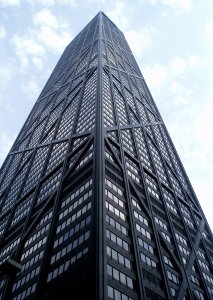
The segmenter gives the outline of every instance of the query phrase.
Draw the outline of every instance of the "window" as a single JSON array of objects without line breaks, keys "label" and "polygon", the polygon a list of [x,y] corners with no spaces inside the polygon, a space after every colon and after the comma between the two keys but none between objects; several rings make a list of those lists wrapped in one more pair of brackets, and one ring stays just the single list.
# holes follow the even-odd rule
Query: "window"
[{"label": "window", "polygon": [[169,279],[170,280],[177,284],[179,284],[179,278],[175,275],[169,271],[167,269],[167,275]]},{"label": "window", "polygon": [[141,261],[143,262],[148,266],[152,268],[157,269],[157,263],[153,260],[149,258],[149,257],[144,254],[140,252]]},{"label": "window", "polygon": [[116,289],[108,285],[108,296],[110,299],[121,300],[119,299],[126,300],[133,300],[133,299],[122,293]]},{"label": "window", "polygon": [[123,234],[127,236],[128,236],[128,232],[127,228],[122,225],[118,222],[113,219],[114,218],[107,216],[109,215],[106,215],[106,219],[107,223],[108,223]]},{"label": "window", "polygon": [[141,234],[145,236],[149,239],[151,240],[151,236],[150,232],[149,232],[139,225],[140,224],[135,223],[136,226],[136,230],[140,232]]},{"label": "window", "polygon": [[120,264],[124,265],[126,268],[131,269],[132,265],[131,261],[120,253],[108,246],[107,247],[107,254],[110,258],[115,260]]},{"label": "window", "polygon": [[107,267],[107,274],[113,278],[113,279],[118,281],[122,284],[126,285],[128,288],[133,289],[133,279],[129,277],[123,273],[114,268],[108,264]]},{"label": "window", "polygon": [[110,231],[108,230],[106,230],[106,234],[107,238],[109,238],[112,242],[117,244],[120,247],[124,249],[122,250],[129,251],[130,249],[130,245],[125,241]]}]

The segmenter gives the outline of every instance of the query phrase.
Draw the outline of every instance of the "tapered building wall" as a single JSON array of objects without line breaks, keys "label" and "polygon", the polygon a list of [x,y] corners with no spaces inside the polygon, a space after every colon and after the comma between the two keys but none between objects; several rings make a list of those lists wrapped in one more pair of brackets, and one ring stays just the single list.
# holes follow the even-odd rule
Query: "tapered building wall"
[{"label": "tapered building wall", "polygon": [[0,269],[10,257],[23,266],[22,271],[17,274],[6,274],[3,269],[0,280],[0,299],[120,299],[124,300],[131,299],[212,299],[213,291],[213,244],[212,233],[151,95],[123,34],[101,11],[66,48],[37,101],[5,161],[1,169],[0,178],[0,236],[1,240],[0,257]]}]

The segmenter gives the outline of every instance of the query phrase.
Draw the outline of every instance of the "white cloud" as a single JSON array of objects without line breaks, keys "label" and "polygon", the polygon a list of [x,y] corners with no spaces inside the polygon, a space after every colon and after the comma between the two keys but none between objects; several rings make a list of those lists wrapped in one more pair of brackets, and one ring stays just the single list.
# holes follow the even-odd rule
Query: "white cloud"
[{"label": "white cloud", "polygon": [[115,8],[111,10],[106,12],[107,16],[117,25],[119,29],[123,30],[128,27],[129,22],[128,18],[126,16],[126,12],[127,6],[121,1],[117,1],[115,4]]},{"label": "white cloud", "polygon": [[177,106],[178,106],[182,104],[186,104],[190,102],[191,96],[193,93],[193,91],[187,88],[186,88],[178,83],[177,81],[173,81],[170,87],[170,91],[173,96],[173,104]]},{"label": "white cloud", "polygon": [[[182,13],[190,10],[191,6],[191,0],[161,0],[161,2],[164,5],[168,5],[172,7],[176,13]],[[154,5],[159,2],[160,2],[160,0],[140,0],[139,3],[141,4],[148,3],[152,5]],[[167,16],[167,13],[164,12],[160,15],[163,17]]]},{"label": "white cloud", "polygon": [[42,70],[43,68],[43,63],[42,59],[41,59],[37,57],[33,57],[32,60],[33,63],[38,70]]},{"label": "white cloud", "polygon": [[43,9],[43,10],[37,13],[33,16],[33,20],[34,24],[39,26],[44,25],[48,26],[54,29],[58,29],[59,25],[59,23],[57,19],[52,13],[49,9]]},{"label": "white cloud", "polygon": [[34,6],[37,4],[40,4],[44,6],[51,6],[59,4],[63,5],[67,5],[71,7],[76,7],[78,5],[76,1],[77,0],[27,0],[27,2]]},{"label": "white cloud", "polygon": [[152,5],[155,5],[157,2],[157,0],[140,0],[139,3],[141,4],[148,3]]},{"label": "white cloud", "polygon": [[167,68],[162,65],[156,63],[151,66],[146,66],[148,67],[143,68],[143,72],[144,76],[145,77],[147,81],[149,86],[155,87],[159,87],[160,86],[165,82],[166,76],[168,71]]},{"label": "white cloud", "polygon": [[6,32],[5,28],[1,25],[0,26],[0,39],[4,38],[6,36]]},{"label": "white cloud", "polygon": [[44,6],[50,6],[55,5],[55,1],[53,0],[28,0],[26,1],[32,5],[36,5],[34,4],[38,3]]},{"label": "white cloud", "polygon": [[186,61],[179,57],[175,57],[175,58],[171,63],[171,67],[173,74],[173,76],[176,76],[181,74],[185,71],[186,67]]},{"label": "white cloud", "polygon": [[60,18],[56,18],[49,9],[44,9],[34,15],[33,20],[34,24],[38,26],[39,27],[30,31],[36,38],[45,48],[55,52],[56,53],[61,53],[67,45],[72,39],[72,35],[71,30],[68,23]]},{"label": "white cloud", "polygon": [[18,35],[20,34],[15,34],[11,40],[11,43],[14,45],[16,54],[19,58],[20,59],[21,67],[20,71],[23,72],[25,72],[29,64],[29,61],[28,56],[35,56],[44,57],[46,52],[44,46],[39,43],[38,43],[32,35],[24,36]]},{"label": "white cloud", "polygon": [[38,97],[40,90],[39,86],[38,85],[35,81],[32,80],[26,83],[23,83],[22,86],[23,91],[30,97],[28,98],[36,99]]},{"label": "white cloud", "polygon": [[162,16],[163,18],[167,16],[168,16],[167,12],[163,11],[161,14],[161,18]]},{"label": "white cloud", "polygon": [[20,70],[22,73],[26,72],[32,57],[32,63],[36,66],[38,70],[41,70],[43,65],[43,61],[46,57],[47,52],[50,51],[53,53],[61,53],[67,45],[72,39],[72,35],[69,23],[59,17],[58,20],[55,16],[49,9],[43,9],[39,12],[33,16],[34,29],[30,28],[28,30],[28,34],[22,36],[19,34],[15,34],[11,40],[12,44],[14,45],[16,54],[19,58],[21,66]]},{"label": "white cloud", "polygon": [[172,7],[178,6],[183,9],[189,9],[191,6],[191,0],[162,0],[162,3],[165,5],[169,5],[174,6]]},{"label": "white cloud", "polygon": [[192,55],[190,55],[188,59],[189,61],[190,66],[195,67],[197,66],[198,62],[198,58],[196,56]]},{"label": "white cloud", "polygon": [[150,48],[151,44],[151,39],[149,30],[146,28],[144,28],[139,31],[131,31],[125,32],[125,36],[129,44],[131,49],[136,56],[140,57],[144,49]]},{"label": "white cloud", "polygon": [[18,0],[1,0],[0,2],[0,6],[5,7],[9,6],[18,5],[20,4],[20,1]]},{"label": "white cloud", "polygon": [[34,31],[34,33],[38,41],[49,50],[53,51],[56,53],[61,53],[67,45],[72,39],[72,35],[69,31],[61,30],[57,33],[54,29],[47,26],[41,26],[39,29],[39,30]]},{"label": "white cloud", "polygon": [[213,24],[207,24],[205,28],[206,32],[207,33],[209,38],[212,40],[213,40]]},{"label": "white cloud", "polygon": [[17,69],[16,65],[12,59],[5,60],[7,61],[1,63],[0,68],[0,83],[1,81],[0,90],[0,101],[1,105],[6,105],[5,98],[5,90],[9,88],[8,86],[12,79]]},{"label": "white cloud", "polygon": [[206,152],[208,148],[209,150],[213,145],[212,125],[212,121],[213,101],[213,96],[212,96],[208,103],[205,106],[205,107],[199,117],[196,121],[196,125],[195,138],[198,140],[203,142],[204,148]]},{"label": "white cloud", "polygon": [[56,0],[56,3],[63,5],[69,5],[71,7],[76,7],[78,5],[77,1],[73,0]]}]

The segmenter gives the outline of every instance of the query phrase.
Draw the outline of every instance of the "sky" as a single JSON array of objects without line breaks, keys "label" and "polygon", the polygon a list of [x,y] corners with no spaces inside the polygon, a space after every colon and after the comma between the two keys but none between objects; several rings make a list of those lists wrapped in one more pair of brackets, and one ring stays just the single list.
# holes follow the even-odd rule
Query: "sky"
[{"label": "sky", "polygon": [[161,114],[203,209],[211,228],[213,229],[213,121],[212,115],[213,106],[213,0],[183,0],[81,0],[0,0],[0,147],[0,165],[2,164],[15,139],[52,71],[66,46],[101,9],[124,33]]}]

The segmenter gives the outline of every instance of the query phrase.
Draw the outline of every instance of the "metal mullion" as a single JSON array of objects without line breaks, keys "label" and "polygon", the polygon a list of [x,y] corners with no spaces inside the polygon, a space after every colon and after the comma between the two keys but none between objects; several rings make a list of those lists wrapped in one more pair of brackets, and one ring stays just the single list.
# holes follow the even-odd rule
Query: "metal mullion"
[{"label": "metal mullion", "polygon": [[[184,269],[183,274],[180,268],[182,276],[185,275],[188,281],[188,286],[191,287],[191,282],[186,271],[185,267],[182,262],[182,256],[179,249],[178,244],[175,237],[174,226],[173,226],[169,210],[167,208],[166,202],[164,199],[164,195],[162,198],[162,199],[166,213],[170,226],[170,228],[172,232],[174,241],[176,248],[176,250],[179,256],[179,260],[181,264],[184,268],[182,269]],[[184,220],[183,219],[183,215],[181,210],[180,209],[179,201],[178,200],[176,194],[174,190],[172,190],[173,195],[175,199],[176,203],[177,206],[181,217],[182,223],[183,226],[187,235],[188,240],[190,244],[191,250],[191,255],[193,255],[193,249],[195,252],[193,245],[195,244],[191,241],[191,237],[187,227]],[[170,184],[173,189],[173,186],[169,175],[168,174],[167,168],[165,166],[165,162],[163,157],[161,151],[158,151],[158,153],[161,158],[167,177]],[[176,299],[181,300],[182,300],[182,294],[181,290],[183,285],[184,287],[184,279],[183,277],[183,281],[179,288],[178,297],[180,297]],[[159,183],[160,181],[161,180],[157,179],[159,188],[162,195],[163,195],[162,187],[161,186]],[[157,144],[158,145],[158,142],[154,132],[154,139],[157,141],[155,141]],[[156,171],[157,177],[158,178],[158,175]],[[156,168],[154,164],[152,165]],[[191,294],[191,291],[188,292]],[[156,147],[158,148],[160,146]],[[149,150],[150,152],[152,151],[150,150]]]},{"label": "metal mullion", "polygon": [[102,113],[103,111],[102,104],[103,99],[102,76],[102,14],[101,11],[98,15],[99,23],[95,26],[97,31],[97,25],[99,26],[98,39],[98,51],[97,80],[96,103],[95,121],[94,136],[94,161],[93,182],[92,189],[93,187],[93,204],[91,216],[91,220],[92,224],[91,229],[91,243],[90,256],[91,258],[89,262],[90,274],[94,280],[94,284],[91,292],[94,298],[98,300],[107,299],[106,272],[106,253],[105,226],[104,207],[103,203],[104,191],[103,187],[104,173],[103,158],[104,160],[103,151],[104,147],[103,142],[103,122]]},{"label": "metal mullion", "polygon": [[[40,179],[36,186],[35,193],[33,197],[34,199],[31,205],[31,208],[28,213],[26,217],[25,223],[23,225],[22,233],[20,238],[21,238],[19,245],[16,252],[15,257],[18,257],[19,253],[21,250],[20,246],[22,242],[23,236],[23,235],[32,215],[33,208],[34,208],[37,197],[38,191],[40,187],[40,184],[42,176],[40,176]],[[23,181],[22,186],[20,190],[18,195],[20,195],[22,191],[27,175],[28,176],[30,168],[32,165],[34,161],[34,159],[38,149],[42,147],[38,147],[39,144],[35,145],[37,146],[33,146],[34,150],[33,149],[34,152],[31,158],[31,162],[28,168]],[[52,140],[49,144],[49,147],[45,162],[42,168],[41,173],[41,175],[44,171],[50,155],[52,146]],[[7,295],[8,294],[11,283],[11,279],[10,277],[7,283],[7,285],[4,290],[4,296],[5,294]],[[30,142],[34,132],[38,126],[39,125],[38,123],[34,129],[33,129],[31,133],[31,137],[28,142],[28,145]],[[43,120],[46,118],[45,125],[48,121],[51,113],[54,109],[52,109],[49,113]],[[10,215],[9,221],[7,224],[7,228],[10,221],[11,223],[11,220],[15,206],[14,204],[14,207]],[[45,126],[44,126],[40,135],[40,139],[38,140],[41,140],[45,129]],[[57,98],[57,92],[54,96],[54,101],[53,99],[52,108]],[[39,114],[38,119],[39,121],[40,116],[44,110],[45,108],[44,106],[44,108]],[[6,229],[5,232],[3,233],[6,233]]]},{"label": "metal mullion", "polygon": [[[4,176],[2,176],[2,179],[0,181],[0,185],[2,184],[6,176],[13,161],[15,156],[17,153],[9,152],[9,153],[6,158],[3,164],[2,165],[0,171],[1,169],[1,173],[4,169],[5,165],[7,161],[7,157],[8,159],[11,155],[11,158],[13,155],[13,157],[9,162],[8,167],[7,165],[6,170]],[[20,152],[22,152],[21,150]]]},{"label": "metal mullion", "polygon": [[[62,190],[62,186],[64,181],[64,177],[63,175],[65,174],[68,160],[68,153],[65,158],[62,171],[62,175],[60,181],[60,182],[55,201],[53,208],[53,215],[51,221],[51,225],[49,231],[47,242],[44,251],[44,256],[41,265],[41,269],[39,278],[35,293],[36,297],[42,296],[44,285],[42,282],[44,277],[47,273],[47,269],[45,269],[45,266],[47,266],[49,260],[48,259],[48,254],[50,253],[51,249],[50,247],[52,238],[53,238],[54,226],[57,221],[57,215],[59,208],[59,198],[61,194]],[[88,65],[85,71],[84,76],[83,83],[81,87],[81,95],[79,98],[78,107],[76,110],[76,114],[75,118],[73,122],[72,131],[71,131],[67,149],[67,154],[68,152],[72,143],[72,138],[78,118],[78,113],[80,109],[81,105],[81,101],[85,85],[85,80],[87,73]],[[79,62],[80,55],[79,54],[78,62]],[[76,69],[78,65],[79,64],[77,62]],[[71,84],[72,80],[70,83],[70,87],[72,85]]]},{"label": "metal mullion", "polygon": [[[152,217],[152,226],[153,226],[156,243],[156,245],[158,248],[159,250],[160,246],[160,242],[159,240],[158,233],[157,235],[158,229],[154,227],[156,226],[157,227],[155,224],[153,216],[153,213],[150,200],[149,195],[147,191],[147,187],[144,174],[144,170],[141,166],[141,163],[139,163],[140,172],[142,176],[142,179],[144,186],[146,197],[148,200],[147,204],[148,202],[149,209],[151,213]],[[155,164],[152,157],[152,154],[149,147],[147,139],[146,131],[144,127],[145,126],[141,126],[141,129],[143,133],[145,141],[149,156],[151,160],[154,172],[157,174]],[[164,279],[165,285],[167,292],[170,296],[171,297],[170,289],[168,287],[168,281],[166,275],[165,267],[163,261],[163,260],[160,254],[162,252],[159,252],[159,257],[161,265],[163,272]],[[133,129],[133,139],[135,146],[137,155],[139,158],[139,155],[137,143],[135,137],[135,133]],[[146,109],[147,109],[145,104],[144,106],[146,115],[148,120],[149,120],[149,118]],[[156,179],[158,184],[159,189],[160,187],[158,177],[158,175],[156,175]],[[166,207],[164,201],[164,208]],[[160,190],[161,195],[162,195],[162,191]],[[169,223],[170,224],[170,228],[172,228],[171,224]],[[133,95],[133,96],[135,100],[134,93]],[[131,86],[133,84],[130,84],[130,88]],[[168,212],[166,210],[167,214],[168,216]],[[136,108],[138,108],[137,105]],[[148,194],[148,198],[147,196]]]},{"label": "metal mullion", "polygon": [[[11,179],[8,184],[4,189],[2,194],[7,190],[7,191],[3,197],[2,196],[1,202],[2,202],[0,206],[0,210],[1,212],[4,205],[8,192],[9,188],[10,190],[11,184],[19,171],[19,168],[23,159],[25,150],[23,150],[19,152],[22,153],[22,154],[16,167],[15,168],[14,174],[13,174]],[[10,171],[9,167],[11,167],[12,163],[15,158],[16,154],[13,154],[14,157],[12,161],[11,161],[6,173],[3,177],[1,183],[2,184],[4,179],[5,179],[8,173],[8,171]],[[17,154],[19,154],[18,152]]]},{"label": "metal mullion", "polygon": [[[136,276],[138,277],[139,293],[140,297],[145,297],[145,289],[143,283],[143,278],[141,270],[139,267],[140,265],[139,253],[136,238],[136,234],[134,228],[134,221],[132,209],[131,210],[130,192],[128,184],[128,178],[127,180],[125,169],[126,171],[125,163],[125,159],[123,153],[123,146],[121,142],[121,132],[120,134],[121,128],[120,130],[121,125],[120,125],[118,120],[119,120],[117,111],[117,107],[114,94],[114,85],[112,81],[111,66],[110,64],[109,66],[109,72],[111,87],[112,95],[113,97],[115,117],[117,120],[117,126],[118,140],[120,140],[120,150],[121,158],[123,161],[123,169],[122,167],[123,173],[123,178],[126,192],[127,210],[129,217],[129,225],[131,229],[132,234],[133,252],[133,256],[136,262]],[[127,102],[125,97],[123,95],[123,97],[125,104],[127,115],[130,122],[129,110],[127,106]],[[107,53],[106,51],[107,55],[108,57],[108,51]]]},{"label": "metal mullion", "polygon": [[129,187],[129,179],[127,178],[126,171],[125,158],[124,151],[122,143],[122,139],[121,134],[120,124],[118,124],[118,138],[120,141],[120,147],[121,159],[123,163],[123,177],[125,186],[126,194],[127,210],[129,217],[129,225],[131,229],[132,240],[134,257],[136,266],[136,274],[138,278],[139,293],[139,297],[144,298],[146,297],[145,288],[143,281],[143,276],[141,268],[140,269],[141,264],[139,256],[139,251],[137,243],[137,237],[134,224],[133,210],[132,210],[130,190]]},{"label": "metal mullion", "polygon": [[[182,261],[182,257],[178,246],[177,245],[178,244],[175,237],[174,229],[171,218],[170,213],[165,202],[161,185],[159,184],[160,180],[158,179],[158,175],[155,169],[156,169],[154,162],[153,165],[155,172],[157,175],[157,179],[159,188],[162,196],[163,196],[162,199],[166,213],[169,223],[170,227],[173,237],[175,246],[176,246],[176,250],[179,256],[179,258],[181,265],[183,265]],[[188,232],[188,230],[183,219],[182,213],[180,210],[180,209],[176,194],[175,193],[173,189],[173,192],[172,192],[176,201],[176,204],[180,213],[182,221],[183,226],[186,232],[187,236],[189,242],[191,247],[191,251],[193,252],[193,243],[191,242],[191,238]],[[172,188],[173,188],[170,177],[168,174],[167,168],[165,167],[165,163],[163,158],[162,155],[161,151],[158,151],[159,154],[163,163],[168,180]],[[155,142],[158,146],[158,142],[154,132],[154,139],[156,140]],[[184,273],[187,279],[188,279],[187,275],[185,271],[185,266],[184,269]],[[151,150],[149,148],[148,142],[146,141],[148,146],[149,152],[150,154],[151,152]],[[190,280],[188,280],[189,281],[188,283],[190,288]],[[153,159],[151,155],[151,159],[153,163]],[[180,290],[181,286],[180,288],[179,286],[179,292]],[[146,140],[146,135],[145,138]]]},{"label": "metal mullion", "polygon": [[[163,192],[160,179],[159,180],[159,176],[156,170],[157,170],[155,164],[153,157],[152,159],[152,155],[149,144],[147,141],[147,147],[148,147],[151,158],[153,165],[154,170],[156,174],[156,178],[158,185],[159,190],[161,194],[162,200],[166,214],[170,228],[174,242],[173,245],[175,246],[179,261],[181,267],[184,267],[185,270],[185,266],[183,265],[182,258],[178,245],[178,243],[175,236],[174,227],[171,219],[170,212],[167,207],[166,202],[164,198]],[[164,161],[162,160],[162,156],[160,151],[158,151],[158,155],[159,154],[163,163],[164,168],[168,179],[171,186],[172,187],[171,181],[166,168],[165,169]],[[184,280],[187,278],[187,274],[180,268],[180,270],[179,271],[182,276],[182,282],[186,282]],[[176,196],[174,191],[173,190],[174,197],[177,203],[177,201]],[[181,288],[181,284],[179,284],[179,293]],[[192,245],[190,245],[191,247],[191,251],[193,251]],[[187,237],[190,242],[190,239],[188,235]],[[190,287],[190,281],[188,280],[189,281],[188,284]],[[156,139],[155,134],[154,135],[154,139]],[[182,220],[182,221],[184,225],[183,217]],[[180,212],[179,205],[178,207],[178,208]],[[154,141],[157,142],[157,141],[158,140]]]},{"label": "metal mullion", "polygon": [[[20,236],[20,241],[15,253],[14,258],[15,259],[17,259],[18,256],[20,251],[21,251],[21,246],[25,230],[27,226],[31,216],[32,211],[34,207],[35,202],[38,189],[40,184],[37,184],[36,190],[35,191],[35,195],[33,196],[34,200],[32,202],[31,207],[26,217],[25,223],[24,223],[22,228],[22,232]],[[32,155],[30,164],[28,167],[27,172],[26,172],[23,180],[22,185],[18,194],[18,198],[22,191],[25,183],[25,181],[29,173],[30,168],[32,165],[34,161],[34,159],[38,149],[40,149],[36,146]],[[9,296],[9,292],[11,291],[12,283],[12,279],[10,275],[9,274],[8,278],[3,294],[3,298]],[[11,222],[11,219],[15,208],[15,204],[11,212],[10,219],[9,221]],[[41,171],[41,172],[44,171],[45,163],[44,164]],[[48,155],[47,154],[46,161],[47,162]],[[8,221],[7,226],[9,223]]]},{"label": "metal mullion", "polygon": [[[130,119],[129,104],[127,100],[126,100],[127,98],[125,94],[125,91],[124,86],[122,81],[121,72],[120,68],[116,68],[118,69],[119,77],[120,75],[121,90],[122,90],[125,101],[126,108],[128,112],[128,115],[130,124],[133,125],[134,124],[131,124],[132,122],[131,117]],[[133,100],[138,114],[138,112],[137,107],[135,101],[134,95],[132,92],[133,98]],[[117,65],[118,67],[118,61],[115,54],[113,53],[114,54]],[[128,72],[126,70],[125,74],[126,72],[128,79],[127,78],[128,82],[129,83],[129,80]],[[113,44],[113,49],[115,53],[115,51],[114,46]],[[122,59],[123,61],[123,57],[121,54]],[[129,84],[130,87],[131,89],[131,85]],[[110,34],[111,36],[111,32],[110,30]],[[137,115],[140,116],[140,114]],[[112,39],[112,36],[111,37]]]},{"label": "metal mullion", "polygon": [[[143,167],[140,162],[139,165],[139,167],[143,184],[144,187],[145,197],[148,201],[147,202],[149,211],[150,211],[151,216],[150,221],[152,224],[153,231],[155,239],[155,242],[157,249],[160,249],[160,242],[158,234],[158,230],[154,220],[154,216],[153,213],[150,199],[149,194],[147,190],[147,185],[145,179],[144,171]],[[171,296],[170,290],[168,284],[165,267],[162,257],[161,251],[159,251],[159,260],[163,273],[162,275],[164,280],[166,290],[167,294],[170,298],[168,299],[172,299]],[[155,171],[155,166],[151,155],[150,150],[148,146],[147,137],[145,133],[144,132],[145,130],[143,126],[142,125],[141,129],[143,133],[146,145],[147,150],[153,166],[153,170]],[[140,158],[138,148],[135,136],[135,133],[133,129],[133,141],[135,145],[135,148],[136,152],[138,158],[139,156]]]},{"label": "metal mullion", "polygon": [[[21,187],[17,196],[16,199],[18,199],[20,194],[21,194],[26,178],[28,174],[28,170],[29,170],[32,164],[34,157],[35,157],[36,149],[34,149],[34,151],[24,164],[20,170],[15,174],[12,180],[10,186],[6,189],[8,189],[6,194],[4,196],[4,203],[6,200],[6,198],[10,190],[12,183],[12,181],[14,181],[17,176],[22,170],[29,160],[31,160],[31,161],[24,176]],[[16,204],[16,203],[18,200],[15,202],[14,202],[12,207],[8,210],[9,214],[8,221],[5,228],[3,235],[1,237],[1,244],[4,241],[5,235],[8,229],[9,229],[9,225],[11,221],[12,217]]]}]

